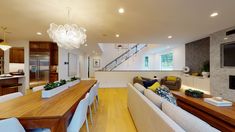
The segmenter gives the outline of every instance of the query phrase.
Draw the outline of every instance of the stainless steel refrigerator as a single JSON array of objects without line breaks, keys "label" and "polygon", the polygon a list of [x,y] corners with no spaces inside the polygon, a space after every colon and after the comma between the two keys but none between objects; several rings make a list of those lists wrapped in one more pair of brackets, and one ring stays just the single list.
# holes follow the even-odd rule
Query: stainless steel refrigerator
[{"label": "stainless steel refrigerator", "polygon": [[30,55],[30,85],[37,86],[37,85],[41,85],[45,84],[49,82],[49,64],[50,66],[49,62],[50,62],[49,52],[31,52]]}]

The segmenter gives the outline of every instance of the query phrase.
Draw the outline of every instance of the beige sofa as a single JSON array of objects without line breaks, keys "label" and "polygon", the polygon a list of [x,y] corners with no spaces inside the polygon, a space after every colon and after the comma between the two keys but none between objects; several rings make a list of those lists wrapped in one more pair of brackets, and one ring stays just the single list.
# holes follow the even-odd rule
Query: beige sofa
[{"label": "beige sofa", "polygon": [[140,85],[136,85],[128,84],[128,107],[138,132],[182,132],[186,131],[193,132],[218,132],[218,130],[212,127],[205,122],[185,111],[177,106],[174,105],[170,103],[153,92],[149,90],[146,89]]}]

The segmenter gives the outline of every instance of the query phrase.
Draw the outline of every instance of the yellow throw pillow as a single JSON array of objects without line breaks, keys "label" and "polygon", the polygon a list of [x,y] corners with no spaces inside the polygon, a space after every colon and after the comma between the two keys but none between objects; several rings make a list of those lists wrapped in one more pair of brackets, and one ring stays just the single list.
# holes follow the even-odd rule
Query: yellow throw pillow
[{"label": "yellow throw pillow", "polygon": [[156,82],[151,86],[147,88],[151,90],[154,92],[160,87],[160,83],[159,82]]},{"label": "yellow throw pillow", "polygon": [[176,77],[174,76],[168,76],[167,79],[167,81],[176,81]]},{"label": "yellow throw pillow", "polygon": [[142,80],[142,77],[141,76],[137,76],[138,79],[141,80]]}]

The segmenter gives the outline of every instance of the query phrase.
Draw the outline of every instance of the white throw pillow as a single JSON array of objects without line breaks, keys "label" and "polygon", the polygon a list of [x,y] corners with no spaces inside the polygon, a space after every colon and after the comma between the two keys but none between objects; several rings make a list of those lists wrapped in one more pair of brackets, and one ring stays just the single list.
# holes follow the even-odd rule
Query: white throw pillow
[{"label": "white throw pillow", "polygon": [[202,120],[188,112],[177,106],[170,103],[166,101],[165,100],[162,104],[162,111],[166,114],[180,126],[186,131],[189,132],[219,132],[219,131],[208,124]]},{"label": "white throw pillow", "polygon": [[144,95],[153,103],[158,107],[161,109],[162,105],[161,107],[163,100],[164,102],[163,98],[158,95],[151,90],[147,89],[144,90]]},{"label": "white throw pillow", "polygon": [[135,88],[143,94],[144,94],[144,90],[147,89],[145,87],[138,83],[135,83],[134,86]]}]

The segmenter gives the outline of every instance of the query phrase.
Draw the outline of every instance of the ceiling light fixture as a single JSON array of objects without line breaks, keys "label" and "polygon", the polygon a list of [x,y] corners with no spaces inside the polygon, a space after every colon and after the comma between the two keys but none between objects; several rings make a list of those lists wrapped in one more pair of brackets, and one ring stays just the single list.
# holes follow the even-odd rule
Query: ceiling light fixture
[{"label": "ceiling light fixture", "polygon": [[171,39],[172,37],[173,36],[168,36],[168,39]]},{"label": "ceiling light fixture", "polygon": [[212,18],[218,16],[218,13],[216,12],[213,13],[209,16],[212,17]]},{"label": "ceiling light fixture", "polygon": [[83,45],[87,47],[89,45],[87,44]]},{"label": "ceiling light fixture", "polygon": [[121,36],[118,34],[115,35],[117,38]]},{"label": "ceiling light fixture", "polygon": [[11,46],[9,46],[9,45],[6,41],[6,33],[10,33],[6,31],[7,29],[7,27],[2,27],[3,33],[4,38],[2,39],[4,39],[3,42],[0,43],[0,49],[4,50],[5,51],[11,48]]},{"label": "ceiling light fixture", "polygon": [[227,40],[229,38],[225,37],[224,40]]},{"label": "ceiling light fixture", "polygon": [[54,41],[52,42],[56,42],[58,46],[70,50],[81,47],[79,46],[83,44],[87,41],[86,40],[87,36],[85,32],[86,32],[86,29],[79,27],[75,24],[70,24],[69,20],[70,18],[70,8],[68,8],[68,17],[67,24],[63,25],[57,25],[53,23],[50,24],[50,28],[47,31],[47,32],[49,35],[49,37]]},{"label": "ceiling light fixture", "polygon": [[118,11],[121,15],[122,14],[125,12],[124,8],[119,8]]},{"label": "ceiling light fixture", "polygon": [[40,32],[35,33],[38,35],[42,35],[42,33]]}]

